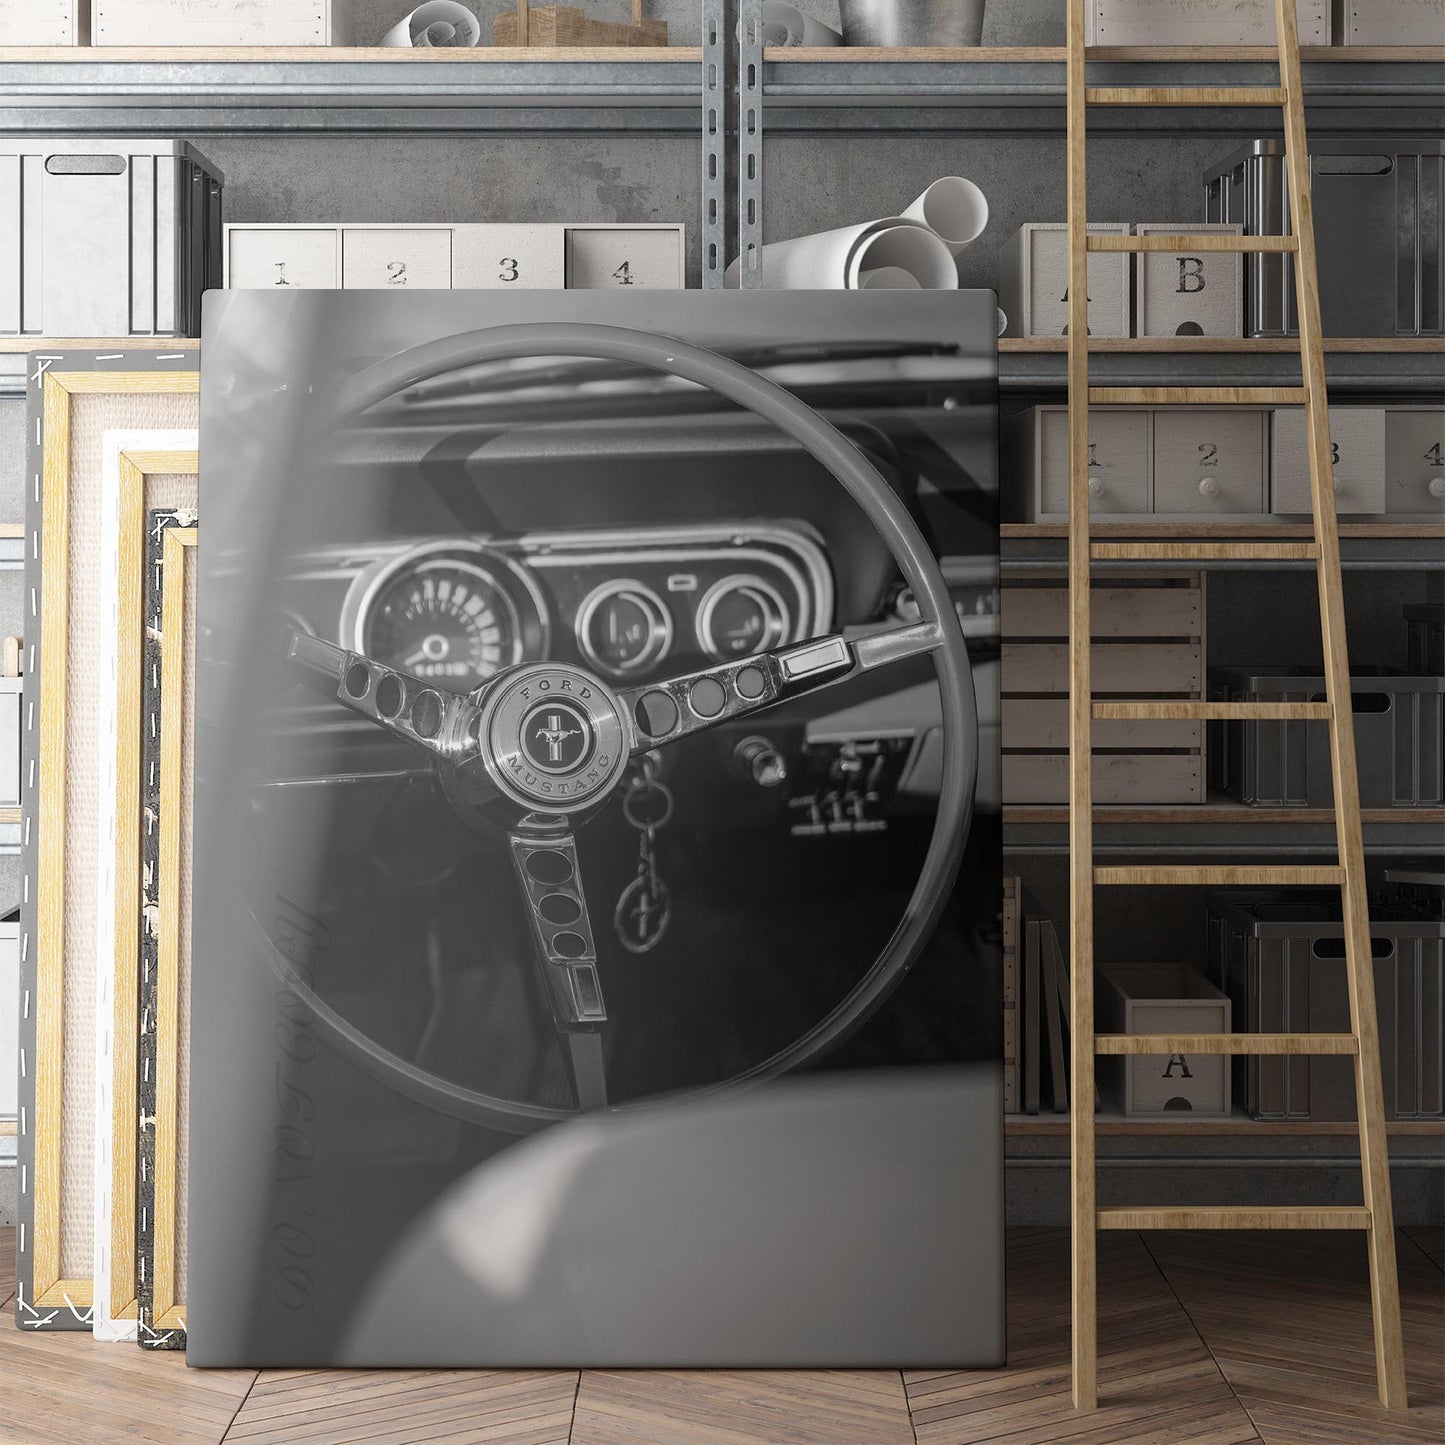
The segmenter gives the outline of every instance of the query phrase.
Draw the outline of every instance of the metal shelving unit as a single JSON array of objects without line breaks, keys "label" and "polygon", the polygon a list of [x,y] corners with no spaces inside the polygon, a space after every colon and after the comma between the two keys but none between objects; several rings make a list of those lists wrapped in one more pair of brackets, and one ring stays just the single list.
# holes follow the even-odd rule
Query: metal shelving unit
[{"label": "metal shelving unit", "polygon": [[[1065,121],[1065,49],[895,50],[770,50],[765,53],[762,82],[770,130],[776,133],[949,133],[972,130],[1018,135],[1063,135]],[[1312,135],[1354,131],[1433,133],[1440,128],[1440,99],[1445,86],[1445,48],[1403,56],[1399,50],[1330,47],[1305,50],[1303,67],[1309,126]],[[1115,49],[1090,51],[1089,84],[1103,86],[1244,86],[1276,83],[1268,49]],[[1268,121],[1257,109],[1174,107],[1103,117],[1093,130],[1099,135],[1257,135]]]}]

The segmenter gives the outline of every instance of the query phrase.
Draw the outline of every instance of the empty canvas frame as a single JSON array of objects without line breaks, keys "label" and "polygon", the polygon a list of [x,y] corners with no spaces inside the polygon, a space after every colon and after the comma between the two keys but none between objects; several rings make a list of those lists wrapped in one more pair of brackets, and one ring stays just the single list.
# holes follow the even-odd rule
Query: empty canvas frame
[{"label": "empty canvas frame", "polygon": [[138,929],[140,960],[137,1163],[137,1237],[138,1341],[143,1349],[185,1349],[187,1199],[185,1182],[189,1121],[190,883],[196,605],[196,519],[194,511],[149,511],[147,525],[145,658],[142,727],[142,906]]},{"label": "empty canvas frame", "polygon": [[[102,540],[98,579],[107,616],[99,635],[98,671],[105,682],[98,719],[101,777],[98,806],[98,836],[110,844],[99,849],[96,895],[97,950],[94,1305],[93,1330],[98,1339],[133,1339],[137,1328],[137,1136],[146,1114],[137,1105],[137,1042],[143,1015],[138,1007],[142,881],[141,841],[148,824],[141,807],[142,755],[146,733],[142,711],[148,572],[146,558],[151,514],[159,507],[182,508],[181,516],[193,519],[197,496],[196,431],[121,431],[106,433],[103,470]],[[167,907],[180,906],[168,895]]]},{"label": "empty canvas frame", "polygon": [[195,352],[38,353],[31,358],[24,615],[27,691],[22,736],[22,828],[23,876],[20,987],[19,1211],[16,1318],[23,1329],[90,1329],[94,1302],[97,970],[102,941],[96,929],[101,858],[110,841],[100,836],[100,801],[104,778],[100,731],[106,685],[99,672],[101,633],[108,615],[100,584],[105,436],[120,429],[181,430],[196,426],[198,381]]}]

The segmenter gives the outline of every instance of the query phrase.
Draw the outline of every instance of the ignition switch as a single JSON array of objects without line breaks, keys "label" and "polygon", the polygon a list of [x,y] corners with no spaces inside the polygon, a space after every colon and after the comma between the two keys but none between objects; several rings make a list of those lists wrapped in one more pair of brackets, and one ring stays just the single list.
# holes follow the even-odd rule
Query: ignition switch
[{"label": "ignition switch", "polygon": [[788,776],[787,760],[765,737],[751,736],[740,741],[734,750],[734,763],[743,774],[759,786],[765,788],[775,788],[785,782]]}]

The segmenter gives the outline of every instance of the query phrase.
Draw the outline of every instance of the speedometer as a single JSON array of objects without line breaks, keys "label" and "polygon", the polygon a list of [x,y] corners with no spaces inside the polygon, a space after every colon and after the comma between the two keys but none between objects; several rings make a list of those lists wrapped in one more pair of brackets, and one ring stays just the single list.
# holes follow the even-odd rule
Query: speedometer
[{"label": "speedometer", "polygon": [[351,645],[369,657],[455,693],[467,693],[498,672],[540,652],[546,628],[535,584],[505,557],[465,544],[431,543],[404,553],[359,578],[347,608]]}]

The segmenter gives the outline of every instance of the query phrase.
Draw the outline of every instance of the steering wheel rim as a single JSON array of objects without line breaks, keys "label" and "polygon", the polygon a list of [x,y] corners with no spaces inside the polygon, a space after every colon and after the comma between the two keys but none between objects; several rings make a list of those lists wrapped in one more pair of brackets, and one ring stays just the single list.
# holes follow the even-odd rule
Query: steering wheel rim
[{"label": "steering wheel rim", "polygon": [[[909,971],[928,939],[949,897],[970,828],[977,771],[977,710],[967,646],[945,580],[922,534],[898,497],[859,448],[823,417],[784,388],[717,352],[672,337],[617,326],[547,322],[484,328],[428,342],[375,364],[343,384],[319,418],[312,444],[405,389],[470,366],[542,356],[564,356],[625,362],[695,383],[772,423],[829,472],[868,516],[914,593],[922,622],[936,625],[942,638],[931,654],[942,703],[943,759],[937,812],[927,852],[904,914],[872,965],[827,1015],[785,1049],[725,1080],[680,1091],[682,1097],[698,1097],[748,1086],[798,1067],[842,1042],[866,1021]],[[376,1043],[319,997],[255,919],[271,967],[311,1010],[342,1054],[380,1083],[455,1118],[517,1134],[585,1115],[582,1109],[521,1102],[471,1089],[434,1075]],[[651,1100],[605,1105],[609,1112],[647,1107]]]}]

